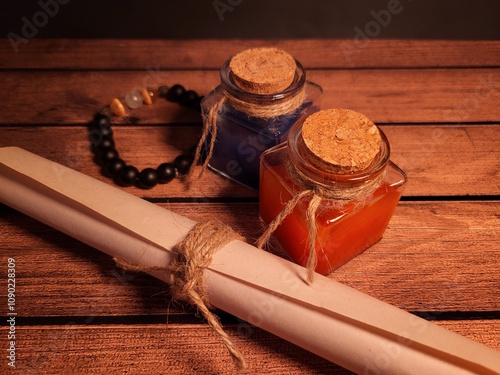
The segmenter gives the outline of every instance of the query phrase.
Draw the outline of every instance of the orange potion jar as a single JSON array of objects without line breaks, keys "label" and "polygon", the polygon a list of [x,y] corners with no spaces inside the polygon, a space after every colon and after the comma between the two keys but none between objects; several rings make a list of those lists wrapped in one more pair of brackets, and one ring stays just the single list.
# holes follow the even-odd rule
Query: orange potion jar
[{"label": "orange potion jar", "polygon": [[[259,201],[260,217],[265,224],[276,228],[273,233],[276,240],[295,262],[324,274],[335,269],[380,240],[399,200],[406,178],[405,173],[389,160],[390,146],[384,133],[364,115],[346,109],[331,109],[314,113],[293,126],[289,133],[287,142],[266,151],[261,158]],[[309,254],[313,243],[315,254]]]}]

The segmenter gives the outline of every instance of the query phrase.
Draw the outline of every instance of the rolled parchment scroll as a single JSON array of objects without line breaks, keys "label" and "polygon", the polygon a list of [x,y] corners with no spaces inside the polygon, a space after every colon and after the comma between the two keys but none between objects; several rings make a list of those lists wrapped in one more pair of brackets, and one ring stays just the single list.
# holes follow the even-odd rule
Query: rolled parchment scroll
[{"label": "rolled parchment scroll", "polygon": [[[211,264],[204,274],[206,292],[212,305],[357,373],[368,374],[500,374],[500,353],[487,347],[318,274],[311,286],[305,282],[305,269],[297,265],[240,241],[233,241],[215,254]],[[18,148],[0,148],[0,201],[97,249],[132,264],[147,266],[167,265],[177,255],[171,250],[192,228],[195,222],[102,182]],[[153,276],[166,281],[165,272],[150,271]]]}]

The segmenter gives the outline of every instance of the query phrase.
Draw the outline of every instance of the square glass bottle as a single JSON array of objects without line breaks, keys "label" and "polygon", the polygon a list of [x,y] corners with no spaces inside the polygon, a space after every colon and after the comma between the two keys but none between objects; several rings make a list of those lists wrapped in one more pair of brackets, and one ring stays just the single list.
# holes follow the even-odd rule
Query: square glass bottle
[{"label": "square glass bottle", "polygon": [[[317,130],[319,138],[311,142],[305,141],[303,135],[303,121],[296,124],[289,133],[288,142],[272,148],[263,153],[261,160],[261,175],[259,199],[259,210],[262,221],[269,226],[286,208],[290,211],[272,233],[282,247],[296,263],[306,266],[310,258],[311,237],[310,208],[312,200],[319,196],[319,203],[314,212],[313,219],[316,226],[313,239],[316,255],[315,271],[325,274],[335,269],[380,240],[399,201],[406,178],[405,173],[389,160],[390,152],[390,145],[384,133],[363,116],[352,111],[339,110],[341,119],[345,112],[359,119],[365,128],[361,133],[363,137],[375,131],[380,140],[378,149],[360,146],[364,153],[375,155],[364,160],[362,156],[356,161],[356,157],[350,154],[349,158],[338,157],[338,153],[331,157],[325,157],[328,162],[318,156],[317,150],[329,145],[330,131],[335,139],[343,138],[347,135],[345,127],[327,127]],[[286,205],[295,197],[300,197],[292,207]],[[338,143],[330,145],[339,152],[343,149]],[[340,164],[342,159],[351,170],[347,171]],[[362,144],[360,137],[354,137],[357,145]],[[352,171],[352,164],[356,164],[361,167]],[[332,164],[333,157],[338,161]]]}]

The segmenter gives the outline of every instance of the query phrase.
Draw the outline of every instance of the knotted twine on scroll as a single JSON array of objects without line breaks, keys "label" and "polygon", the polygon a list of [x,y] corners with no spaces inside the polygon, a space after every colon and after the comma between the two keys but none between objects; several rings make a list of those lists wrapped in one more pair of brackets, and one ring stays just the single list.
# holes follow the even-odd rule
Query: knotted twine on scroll
[{"label": "knotted twine on scroll", "polygon": [[[289,173],[300,188],[301,192],[297,194],[285,204],[283,209],[273,220],[268,226],[265,231],[256,242],[256,247],[260,249],[267,243],[274,232],[285,219],[289,215],[293,212],[298,203],[307,196],[312,196],[307,207],[306,214],[306,219],[309,245],[309,256],[306,264],[307,274],[307,281],[310,285],[314,280],[314,272],[317,265],[317,259],[316,240],[317,228],[316,213],[323,199],[331,199],[340,201],[340,203],[352,200],[360,200],[372,193],[379,185],[385,175],[385,172],[380,173],[377,177],[373,179],[352,187],[340,187],[333,184],[320,184],[316,181],[308,177],[295,168],[289,159],[286,164]],[[323,251],[321,245],[319,250]]]},{"label": "knotted twine on scroll", "polygon": [[119,266],[127,270],[144,272],[151,271],[168,271],[171,295],[173,299],[187,302],[195,306],[213,329],[220,337],[229,351],[237,369],[246,369],[246,363],[242,354],[236,347],[228,335],[223,329],[217,317],[209,310],[211,306],[204,290],[203,277],[204,270],[211,264],[212,256],[231,241],[243,239],[228,226],[213,220],[208,220],[195,225],[182,241],[177,244],[172,250],[178,254],[175,260],[167,266],[139,266],[130,264],[120,259],[114,259]]}]

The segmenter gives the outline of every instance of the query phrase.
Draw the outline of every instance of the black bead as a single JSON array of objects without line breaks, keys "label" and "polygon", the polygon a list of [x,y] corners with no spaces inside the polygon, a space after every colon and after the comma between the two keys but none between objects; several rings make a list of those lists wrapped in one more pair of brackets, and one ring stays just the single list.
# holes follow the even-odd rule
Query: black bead
[{"label": "black bead", "polygon": [[113,134],[111,128],[97,129],[99,128],[94,128],[90,130],[88,137],[94,147],[100,147],[101,144],[105,138],[112,138]]},{"label": "black bead", "polygon": [[93,138],[98,140],[99,142],[102,138],[103,137],[111,137],[113,136],[113,132],[111,128],[112,127],[103,127],[102,129],[100,128],[94,128],[90,130],[90,134],[91,136],[94,135]]},{"label": "black bead", "polygon": [[113,132],[111,128],[112,127],[102,127],[104,128],[100,128],[99,130],[101,133],[103,137],[111,137],[113,136]]},{"label": "black bead", "polygon": [[172,86],[169,90],[166,97],[169,101],[174,102],[180,103],[182,99],[185,92],[185,90],[183,86],[177,84],[177,85]]},{"label": "black bead", "polygon": [[103,136],[107,136],[112,137],[113,133],[111,129],[111,121],[109,117],[102,114],[98,114],[94,117],[93,122],[92,131],[98,131]]},{"label": "black bead", "polygon": [[109,147],[105,147],[107,148],[100,148],[98,158],[99,156],[99,161],[104,165],[105,165],[111,160],[118,157],[118,153],[115,148]]},{"label": "black bead", "polygon": [[153,187],[158,184],[158,176],[156,170],[152,168],[145,168],[140,172],[139,177],[139,182],[140,180],[141,187],[148,188],[148,189]]},{"label": "black bead", "polygon": [[118,158],[114,158],[110,160],[106,164],[105,168],[107,173],[114,177],[117,177],[121,169],[126,165],[124,161],[122,159]]},{"label": "black bead", "polygon": [[196,92],[192,90],[187,90],[189,91],[185,91],[182,97],[180,104],[187,107],[194,108],[196,102],[198,98],[198,96]]},{"label": "black bead", "polygon": [[134,185],[139,173],[137,169],[137,168],[134,167],[129,165],[122,168],[118,174],[117,181],[120,185],[125,186],[129,186]]},{"label": "black bead", "polygon": [[105,128],[109,128],[111,124],[111,121],[109,117],[105,115],[99,113],[97,114],[96,114],[93,120],[93,126],[96,128],[100,129]]},{"label": "black bead", "polygon": [[160,98],[167,98],[168,90],[169,92],[169,87],[165,86],[160,86],[158,89],[158,94]]},{"label": "black bead", "polygon": [[96,137],[96,141],[97,145],[92,142],[92,152],[97,155],[99,154],[100,150],[104,149],[105,148],[114,148],[115,144],[113,138],[109,137],[100,137],[98,140]]},{"label": "black bead", "polygon": [[98,147],[103,148],[109,147],[113,148],[115,147],[115,143],[113,139],[114,138],[112,138],[108,136],[104,136],[102,140],[100,145],[98,145]]},{"label": "black bead", "polygon": [[175,168],[173,164],[171,163],[164,163],[157,167],[157,172],[159,180],[162,183],[167,183],[171,181],[175,178],[176,174]]},{"label": "black bead", "polygon": [[193,163],[193,156],[189,155],[180,155],[174,160],[174,165],[180,175],[184,175],[184,174],[188,173],[192,163]]}]

